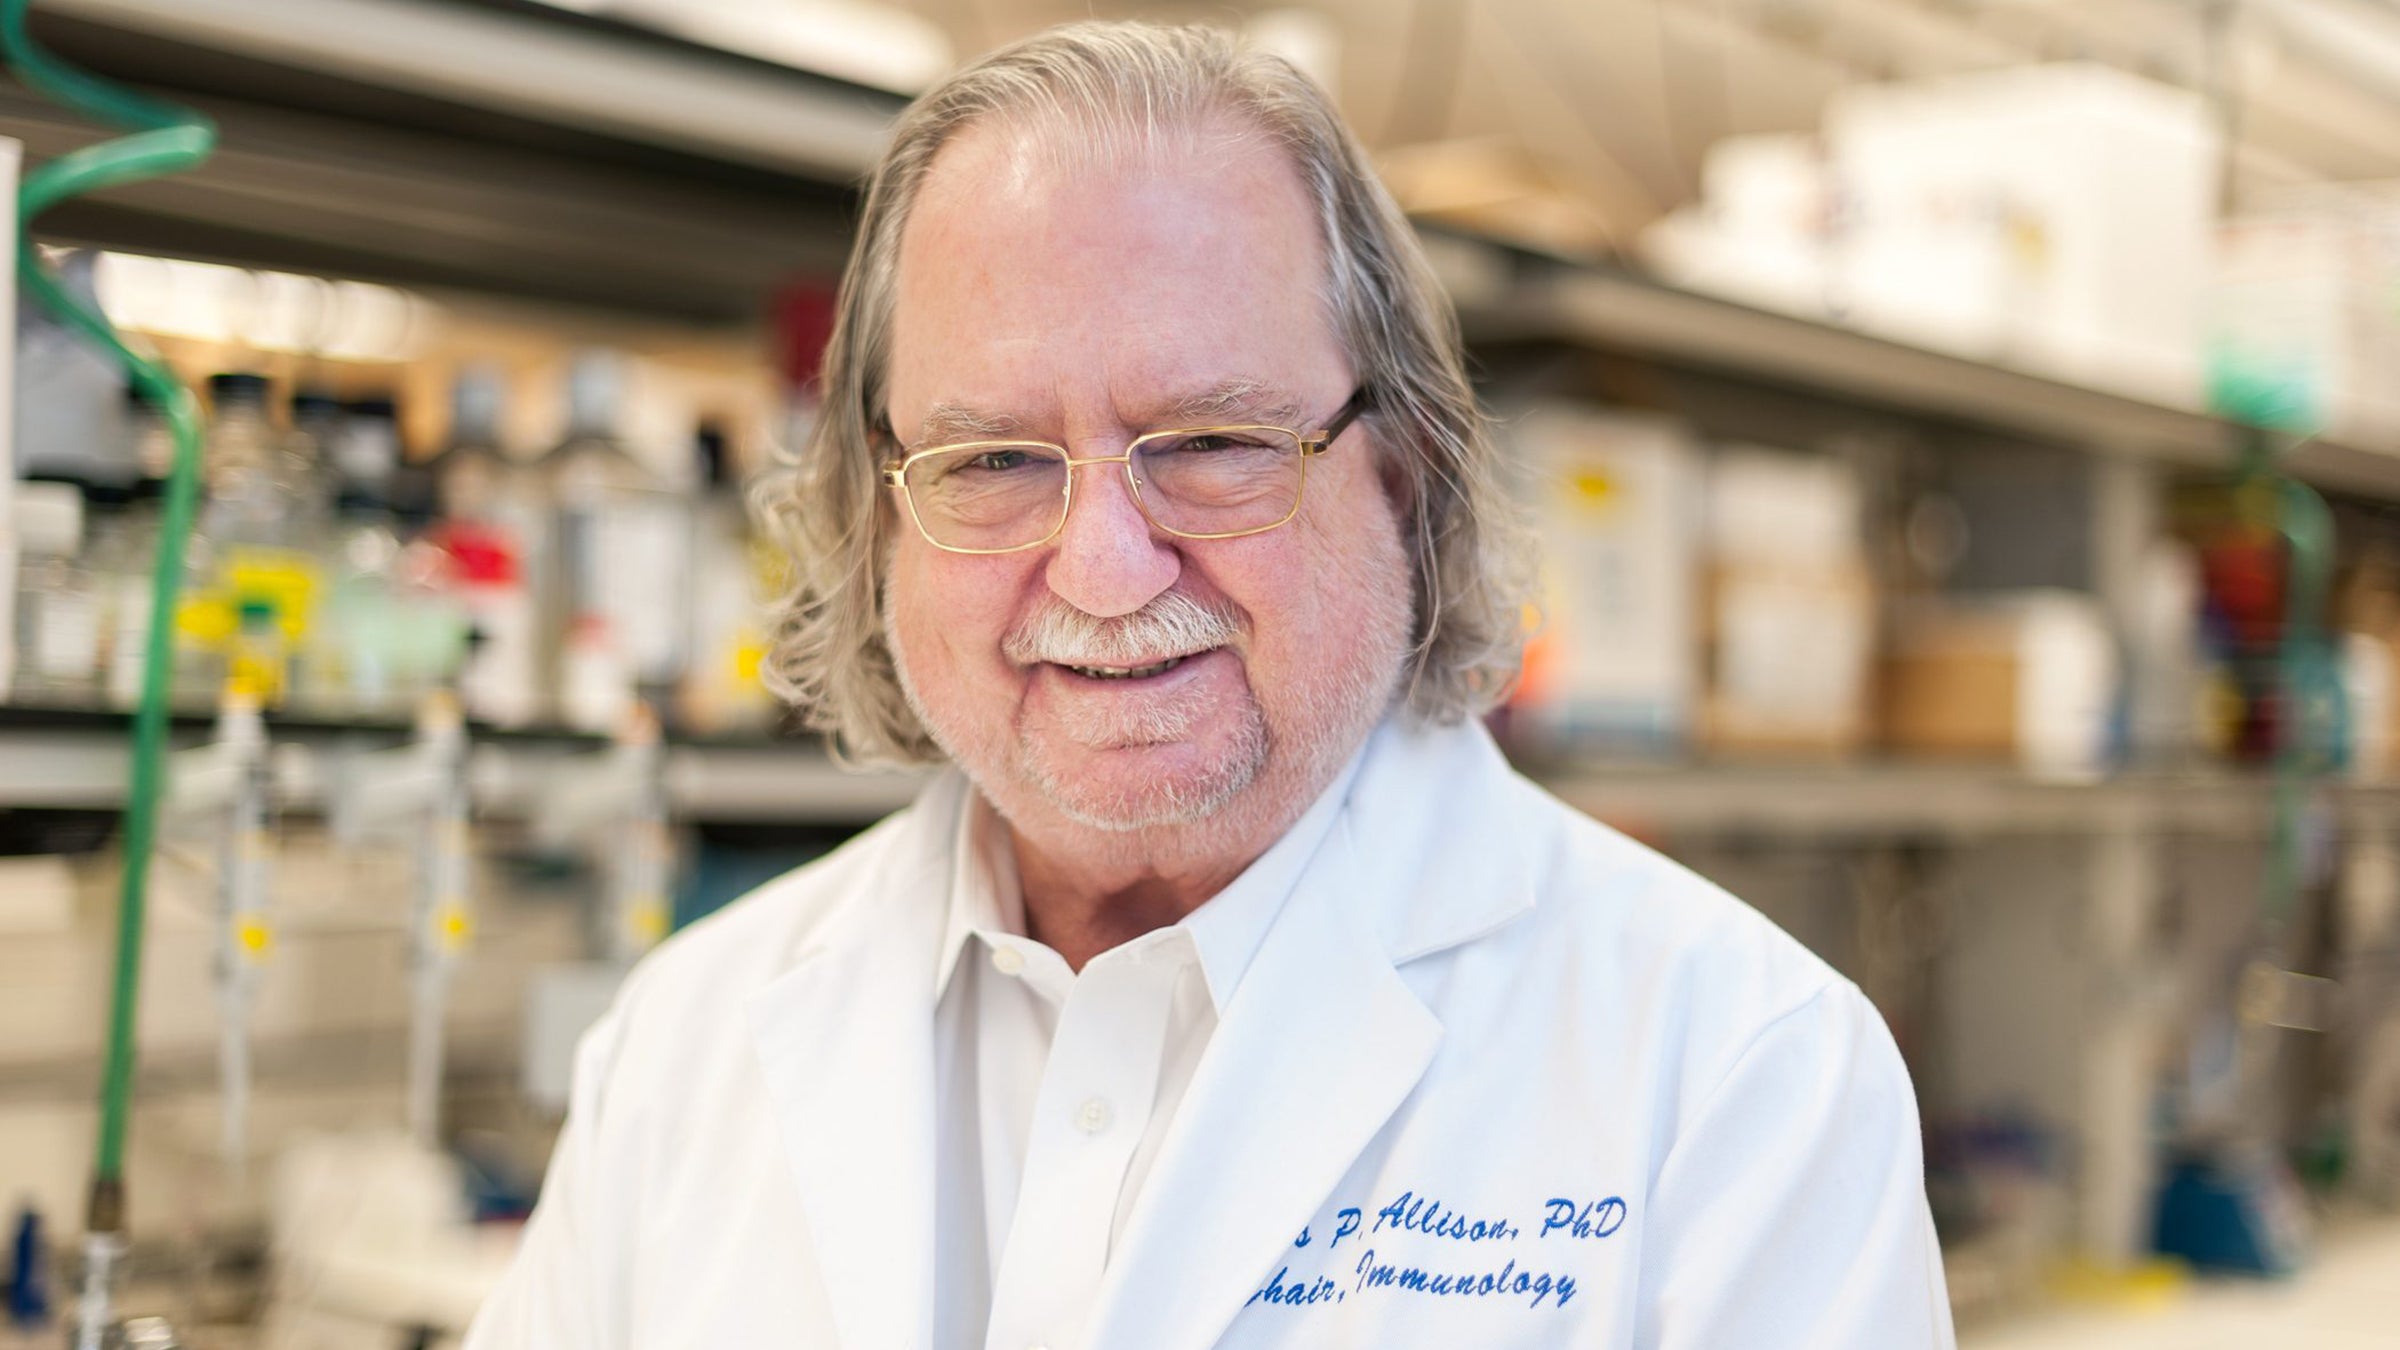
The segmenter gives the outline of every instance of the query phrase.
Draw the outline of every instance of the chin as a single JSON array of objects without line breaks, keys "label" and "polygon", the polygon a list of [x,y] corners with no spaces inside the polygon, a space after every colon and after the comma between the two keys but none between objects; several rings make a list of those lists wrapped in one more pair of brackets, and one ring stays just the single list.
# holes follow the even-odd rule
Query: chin
[{"label": "chin", "polygon": [[1055,812],[1078,825],[1115,834],[1200,824],[1224,813],[1259,781],[1269,757],[1269,739],[1263,720],[1252,706],[1229,727],[1205,740],[1096,749],[1079,746],[1053,747],[1039,739],[1030,739],[1019,748],[1024,779]]}]

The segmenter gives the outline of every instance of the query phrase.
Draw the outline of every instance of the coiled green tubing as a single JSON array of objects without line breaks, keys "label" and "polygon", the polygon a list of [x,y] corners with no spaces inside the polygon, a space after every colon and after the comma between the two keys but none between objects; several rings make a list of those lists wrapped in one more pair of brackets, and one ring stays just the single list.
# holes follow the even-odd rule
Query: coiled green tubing
[{"label": "coiled green tubing", "polygon": [[212,154],[218,134],[209,119],[71,68],[32,41],[26,30],[27,0],[0,0],[0,49],[17,78],[39,93],[128,134],[63,155],[26,174],[18,191],[17,276],[26,293],[116,358],[132,383],[162,414],[175,446],[152,581],[153,597],[134,732],[124,832],[117,947],[93,1184],[93,1230],[120,1231],[123,1160],[135,1056],[134,1039],[148,874],[154,847],[168,721],[173,625],[185,546],[197,508],[201,427],[198,402],[164,365],[132,350],[103,315],[66,292],[43,264],[30,232],[35,217],[69,197],[194,168]]}]

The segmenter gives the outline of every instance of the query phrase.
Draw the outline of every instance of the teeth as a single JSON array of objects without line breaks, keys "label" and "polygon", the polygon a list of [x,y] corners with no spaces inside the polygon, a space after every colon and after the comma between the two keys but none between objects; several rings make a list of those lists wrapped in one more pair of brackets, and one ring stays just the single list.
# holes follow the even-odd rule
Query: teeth
[{"label": "teeth", "polygon": [[1179,656],[1154,664],[1128,668],[1097,667],[1073,665],[1065,667],[1088,678],[1107,680],[1144,678],[1162,673],[1179,665],[1184,658]]}]

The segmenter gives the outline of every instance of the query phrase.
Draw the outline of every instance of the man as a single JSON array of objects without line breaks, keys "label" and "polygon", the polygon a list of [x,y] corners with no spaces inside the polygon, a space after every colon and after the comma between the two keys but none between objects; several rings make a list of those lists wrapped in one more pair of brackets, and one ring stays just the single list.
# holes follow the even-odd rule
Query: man
[{"label": "man", "polygon": [[1520,638],[1521,557],[1445,308],[1407,228],[1324,97],[1288,67],[1206,31],[1088,24],[1041,35],[958,73],[910,109],[872,183],[829,354],[824,419],[782,501],[806,570],[776,657],[782,684],[854,756],[955,762],[911,809],[680,936],[647,961],[579,1051],[571,1112],[519,1261],[468,1339],[483,1347],[1614,1347],[1945,1347],[1950,1331],[1907,1078],[1881,1021],[1854,988],[1734,899],[1563,807],[1511,772],[1472,716],[1502,691]]}]

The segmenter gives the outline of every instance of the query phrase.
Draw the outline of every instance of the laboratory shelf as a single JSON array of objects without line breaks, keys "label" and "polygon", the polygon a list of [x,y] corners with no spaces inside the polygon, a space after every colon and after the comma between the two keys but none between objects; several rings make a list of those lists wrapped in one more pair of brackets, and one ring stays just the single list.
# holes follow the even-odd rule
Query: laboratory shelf
[{"label": "laboratory shelf", "polygon": [[[1527,770],[1555,795],[1589,815],[1638,833],[1749,836],[1794,840],[1927,836],[1986,837],[2009,835],[2085,836],[2110,832],[2207,833],[2221,837],[2263,837],[2272,822],[2274,783],[2263,775],[2220,769],[2132,773],[2088,781],[2045,779],[2005,766],[1881,762],[1850,765],[1530,765]],[[2309,803],[2351,819],[2400,808],[2400,788],[2340,781],[2312,785],[2305,796]]]},{"label": "laboratory shelf", "polygon": [[[1870,334],[1678,288],[1622,268],[1568,263],[1522,255],[1450,236],[1435,235],[1433,251],[1451,288],[1469,345],[1487,349],[1513,344],[1550,344],[1621,354],[1856,405],[2191,469],[2223,469],[2233,464],[2237,431],[2231,424],[2203,413],[1898,342]],[[2286,461],[2292,472],[2322,488],[2379,498],[2400,499],[2400,446],[2319,438],[2296,448]]]},{"label": "laboratory shelf", "polygon": [[[2233,837],[2264,833],[2270,820],[2274,784],[2265,775],[2218,768],[2122,774],[2092,781],[2047,780],[2007,766],[1874,761],[1844,764],[1674,763],[1528,758],[1520,760],[1529,774],[1578,810],[1636,832],[1815,839],[2030,834],[2073,836],[2116,830],[2213,833]],[[660,764],[670,810],[679,819],[725,823],[864,824],[906,804],[927,782],[928,771],[852,771],[834,763],[813,739],[670,740]],[[120,713],[19,706],[0,707],[0,809],[110,809],[123,804],[128,720]],[[610,753],[606,738],[570,732],[474,730],[469,775],[479,816],[524,819]],[[279,795],[287,808],[307,810],[325,805],[345,754],[403,745],[411,734],[404,724],[270,717]],[[2348,819],[2400,811],[2400,787],[2337,781],[2312,786],[2308,800]],[[209,719],[184,715],[174,724],[177,747],[201,745],[209,736]]]},{"label": "laboratory shelf", "polygon": [[[814,741],[675,741],[666,747],[659,767],[670,812],[679,819],[732,823],[866,824],[909,802],[928,778],[923,772],[855,772],[834,764]],[[127,781],[129,720],[123,713],[19,705],[0,707],[0,809],[105,810],[122,806]],[[577,780],[588,780],[610,752],[608,739],[571,731],[472,729],[468,776],[477,814],[486,819],[530,819]],[[400,746],[411,736],[407,725],[386,721],[353,722],[270,716],[266,728],[273,748],[278,801],[288,810],[325,808],[341,776],[343,756]],[[174,721],[173,744],[178,750],[203,745],[210,737],[210,719],[190,714]]]},{"label": "laboratory shelf", "polygon": [[[48,0],[32,16],[37,35],[69,60],[200,109],[220,125],[220,149],[199,170],[71,201],[43,217],[44,240],[573,305],[584,309],[721,324],[755,324],[767,297],[796,276],[831,275],[846,254],[857,181],[880,151],[901,96],[542,5],[439,0]],[[7,80],[0,80],[0,134],[22,140],[33,162],[88,144],[98,129]]]}]

